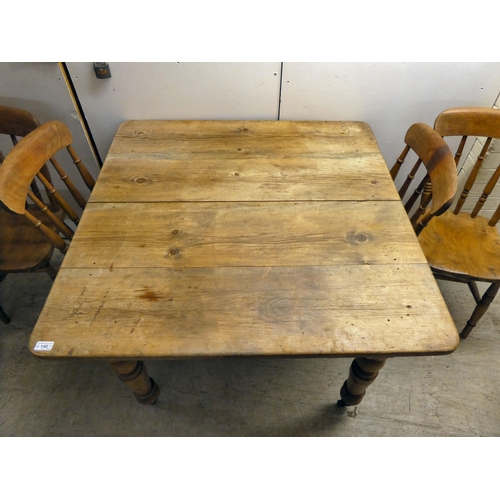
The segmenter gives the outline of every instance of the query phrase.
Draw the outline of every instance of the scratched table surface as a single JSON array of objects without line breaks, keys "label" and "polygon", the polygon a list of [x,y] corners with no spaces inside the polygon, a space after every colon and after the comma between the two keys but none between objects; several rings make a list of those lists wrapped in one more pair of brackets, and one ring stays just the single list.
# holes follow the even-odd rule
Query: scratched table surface
[{"label": "scratched table surface", "polygon": [[[447,354],[458,346],[458,334],[406,215],[370,127],[362,122],[216,121],[127,121],[120,126],[76,233],[30,339],[30,349],[36,356],[55,358],[97,358],[116,360],[210,356],[393,356]],[[38,342],[50,343],[47,350],[34,349]]]}]

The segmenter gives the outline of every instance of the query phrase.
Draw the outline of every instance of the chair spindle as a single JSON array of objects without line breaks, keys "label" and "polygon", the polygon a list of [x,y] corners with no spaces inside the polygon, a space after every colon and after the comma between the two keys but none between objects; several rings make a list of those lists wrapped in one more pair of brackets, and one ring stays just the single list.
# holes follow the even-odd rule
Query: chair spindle
[{"label": "chair spindle", "polygon": [[399,192],[401,199],[403,199],[416,174],[419,168],[422,163],[422,159],[418,158],[415,164],[409,174],[408,174],[406,179],[404,183]]},{"label": "chair spindle", "polygon": [[[52,212],[58,212],[60,209],[59,203],[57,201],[53,193],[51,192],[54,187],[52,181],[51,175],[48,166],[45,164],[41,167],[40,172],[45,178],[48,182],[51,188],[49,191],[47,188],[45,190],[49,199]],[[34,178],[32,182],[36,182],[36,178]]]},{"label": "chair spindle", "polygon": [[432,196],[432,184],[430,180],[428,174],[422,181],[423,184],[425,180],[425,186],[422,193],[420,200],[419,206],[415,212],[412,216],[410,220],[414,227],[419,218],[424,212],[431,200]]},{"label": "chair spindle", "polygon": [[30,185],[30,187],[35,196],[40,199],[42,198],[41,195],[38,185],[35,179],[34,178]]},{"label": "chair spindle", "polygon": [[36,175],[41,181],[48,193],[55,197],[56,200],[60,206],[72,221],[77,225],[79,221],[79,217],[76,213],[64,199],[39,171]]},{"label": "chair spindle", "polygon": [[455,154],[455,162],[457,166],[458,166],[460,159],[462,155],[465,144],[468,137],[468,136],[464,135],[466,136],[462,136],[460,143]]},{"label": "chair spindle", "polygon": [[497,182],[500,177],[500,164],[498,166],[485,187],[471,214],[471,218],[475,218],[483,206],[489,196],[493,190]]},{"label": "chair spindle", "polygon": [[29,211],[25,211],[24,215],[33,225],[36,228],[49,240],[52,245],[60,250],[64,255],[68,248],[68,244],[58,235],[30,213]]},{"label": "chair spindle", "polygon": [[459,213],[468,196],[469,193],[476,179],[478,173],[485,157],[488,149],[491,142],[490,136],[486,141],[470,174],[469,175],[453,212],[455,215]]},{"label": "chair spindle", "polygon": [[87,187],[92,191],[95,185],[95,181],[88,171],[83,163],[76,153],[70,144],[67,149],[72,158],[73,162],[76,166],[80,173]]},{"label": "chair spindle", "polygon": [[60,177],[60,178],[65,184],[70,192],[77,203],[81,208],[85,208],[86,203],[83,197],[74,184],[60,165],[55,158],[51,158],[50,161],[56,170]]},{"label": "chair spindle", "polygon": [[492,216],[488,222],[488,226],[493,227],[500,221],[500,203],[499,205]]},{"label": "chair spindle", "polygon": [[401,167],[404,162],[407,155],[410,149],[411,148],[407,145],[406,145],[403,151],[390,171],[393,182],[394,181]]},{"label": "chair spindle", "polygon": [[479,303],[481,299],[482,298],[480,293],[476,282],[474,281],[468,281],[467,283],[472,294],[477,304],[478,303]]},{"label": "chair spindle", "polygon": [[429,177],[427,173],[415,190],[404,206],[407,213],[410,213],[415,203],[423,192],[426,184],[429,179]]},{"label": "chair spindle", "polygon": [[52,212],[48,208],[34,193],[28,191],[27,195],[35,204],[51,221],[66,237],[71,239],[74,234],[72,230],[67,226]]}]

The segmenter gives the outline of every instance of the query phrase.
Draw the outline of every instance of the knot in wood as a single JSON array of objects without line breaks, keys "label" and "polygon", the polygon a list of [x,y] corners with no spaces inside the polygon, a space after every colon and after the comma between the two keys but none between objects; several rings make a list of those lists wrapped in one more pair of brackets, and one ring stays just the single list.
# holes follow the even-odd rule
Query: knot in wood
[{"label": "knot in wood", "polygon": [[350,231],[347,235],[346,239],[348,243],[353,244],[359,244],[367,241],[371,239],[370,235],[366,233]]}]

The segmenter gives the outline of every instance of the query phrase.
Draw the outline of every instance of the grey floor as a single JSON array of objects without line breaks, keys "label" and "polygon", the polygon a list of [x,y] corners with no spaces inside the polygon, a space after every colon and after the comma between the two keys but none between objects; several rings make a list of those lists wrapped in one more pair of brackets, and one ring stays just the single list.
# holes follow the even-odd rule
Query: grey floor
[{"label": "grey floor", "polygon": [[[232,359],[148,362],[148,371],[161,387],[160,399],[155,406],[141,406],[105,363],[96,361],[52,361],[36,359],[27,348],[29,337],[52,283],[44,274],[9,275],[0,286],[0,302],[13,321],[8,325],[0,324],[0,436],[380,436],[500,436],[500,299],[492,305],[473,333],[451,356],[400,358],[389,360],[359,406],[343,409],[336,406],[339,389],[346,377],[351,359]],[[443,295],[459,328],[464,324],[475,303],[466,285],[445,282],[440,284]]]}]

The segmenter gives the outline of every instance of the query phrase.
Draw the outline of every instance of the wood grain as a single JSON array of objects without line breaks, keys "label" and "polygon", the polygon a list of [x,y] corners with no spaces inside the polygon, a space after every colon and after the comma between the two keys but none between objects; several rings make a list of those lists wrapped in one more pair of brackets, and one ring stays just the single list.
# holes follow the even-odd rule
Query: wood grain
[{"label": "wood grain", "polygon": [[424,227],[433,216],[439,215],[445,211],[451,204],[456,193],[458,181],[457,178],[456,167],[453,156],[449,148],[443,139],[432,128],[425,124],[418,123],[413,125],[408,129],[405,139],[406,144],[413,150],[422,161],[426,168],[432,184],[432,195],[431,206],[429,214],[424,216],[425,222]]},{"label": "wood grain", "polygon": [[495,281],[500,280],[500,265],[499,260],[500,236],[496,226],[492,227],[488,225],[488,219],[481,216],[472,219],[468,213],[461,212],[457,215],[448,212],[440,217],[432,220],[426,229],[419,237],[420,243],[430,265],[437,271],[482,281]]},{"label": "wood grain", "polygon": [[90,204],[84,214],[63,265],[67,267],[109,268],[126,267],[175,267],[254,266],[281,266],[418,263],[427,262],[420,248],[416,245],[412,227],[399,202],[324,202],[210,203],[194,203]]},{"label": "wood grain", "polygon": [[354,356],[373,353],[392,355],[440,354],[452,352],[457,346],[458,334],[427,264],[416,265],[311,267],[162,269],[61,269],[30,340],[30,349],[39,341],[55,341],[51,352],[35,352],[38,356],[58,357],[125,358],[256,355]]},{"label": "wood grain", "polygon": [[267,121],[132,121],[124,123],[120,126],[110,148],[109,154],[113,157],[120,155],[128,156],[146,154],[159,156],[163,159],[178,160],[208,159],[267,158],[300,157],[329,158],[333,155],[360,155],[372,153],[379,154],[378,146],[369,126],[361,122],[325,122]]},{"label": "wood grain", "polygon": [[[412,214],[410,219],[417,235],[424,229],[432,218],[445,212],[451,205],[456,193],[458,182],[454,158],[447,144],[437,132],[427,125],[422,123],[415,123],[408,129],[404,140],[406,145],[391,170],[391,178],[395,180],[408,153],[412,151],[416,154],[417,160],[409,172],[398,193],[403,201],[409,188],[413,185],[413,192],[406,201],[405,208],[410,215],[416,202],[420,199],[416,209]],[[418,173],[423,164],[427,173],[423,176]]]},{"label": "wood grain", "polygon": [[358,122],[318,122],[226,121],[222,122],[162,121],[129,121],[120,126],[100,175],[100,180],[91,197],[91,202],[108,201],[132,202],[149,201],[226,201],[343,200],[398,199],[394,186],[389,181],[389,174],[369,126]]},{"label": "wood grain", "polygon": [[[24,214],[26,194],[34,177],[52,156],[61,149],[71,143],[72,139],[71,133],[67,127],[60,122],[53,121],[44,124],[31,132],[13,148],[2,164],[0,171],[0,200],[12,211],[19,214]],[[23,166],[22,170],[19,165]]]},{"label": "wood grain", "polygon": [[366,153],[362,155],[338,155],[328,158],[300,158],[200,159],[196,156],[185,160],[169,160],[150,154],[127,156],[108,156],[100,173],[99,180],[89,201],[94,202],[203,201],[250,201],[325,200],[399,200],[398,195],[380,153]]},{"label": "wood grain", "polygon": [[500,137],[500,113],[498,109],[481,107],[458,107],[443,111],[436,119],[434,125],[434,129],[441,135],[445,137],[450,136],[469,136],[492,137]]},{"label": "wood grain", "polygon": [[0,106],[0,134],[8,135],[16,137],[24,137],[40,125],[39,121],[27,111],[21,109],[5,106]]}]

